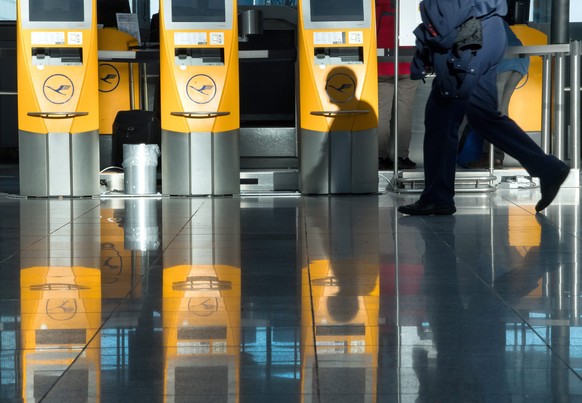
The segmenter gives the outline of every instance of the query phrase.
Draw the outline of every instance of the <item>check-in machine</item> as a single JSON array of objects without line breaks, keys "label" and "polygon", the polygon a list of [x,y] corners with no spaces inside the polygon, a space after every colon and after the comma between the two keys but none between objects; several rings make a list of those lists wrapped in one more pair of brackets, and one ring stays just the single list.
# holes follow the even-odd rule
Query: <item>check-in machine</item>
[{"label": "check-in machine", "polygon": [[59,196],[90,196],[99,194],[99,139],[97,33],[94,2],[90,0],[64,0],[57,2],[42,0],[19,0],[17,42],[19,151],[20,159],[20,191],[22,195],[42,197]]},{"label": "check-in machine", "polygon": [[300,0],[299,5],[298,49],[300,92],[300,129],[299,133],[300,151],[300,189],[303,194],[371,193],[377,191],[378,179],[377,106],[378,102],[376,38],[374,12],[374,2],[370,0]]},{"label": "check-in machine", "polygon": [[162,193],[173,195],[226,195],[240,193],[239,132],[240,123],[239,102],[237,9],[235,0],[161,0],[160,5],[160,69],[161,91],[162,159]]}]

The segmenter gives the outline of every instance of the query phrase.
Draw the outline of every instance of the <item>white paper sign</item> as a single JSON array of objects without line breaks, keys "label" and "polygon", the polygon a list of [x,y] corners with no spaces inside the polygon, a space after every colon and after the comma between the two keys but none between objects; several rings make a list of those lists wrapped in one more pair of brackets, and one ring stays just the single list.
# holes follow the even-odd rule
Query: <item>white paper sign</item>
[{"label": "white paper sign", "polygon": [[348,33],[348,44],[352,44],[359,45],[363,44],[364,41],[363,36],[364,36],[362,31],[352,31]]},{"label": "white paper sign", "polygon": [[207,45],[208,43],[207,36],[206,32],[174,32],[174,45]]},{"label": "white paper sign", "polygon": [[83,43],[83,33],[81,32],[68,32],[67,35],[67,43],[70,45],[82,45]]},{"label": "white paper sign", "polygon": [[125,32],[133,36],[137,41],[141,43],[141,39],[140,35],[138,19],[137,18],[137,14],[129,13],[116,13],[117,22],[117,26],[119,31]]},{"label": "white paper sign", "polygon": [[211,32],[210,35],[210,45],[224,45],[224,33],[222,32]]},{"label": "white paper sign", "polygon": [[345,32],[314,32],[314,44],[317,45],[345,44]]},{"label": "white paper sign", "polygon": [[65,45],[65,32],[31,32],[31,45]]}]

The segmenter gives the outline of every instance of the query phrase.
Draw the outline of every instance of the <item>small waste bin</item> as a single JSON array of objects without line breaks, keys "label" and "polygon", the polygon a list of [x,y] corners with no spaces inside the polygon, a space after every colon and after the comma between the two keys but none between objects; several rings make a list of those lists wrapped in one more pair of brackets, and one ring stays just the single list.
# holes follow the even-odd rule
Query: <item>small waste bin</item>
[{"label": "small waste bin", "polygon": [[123,144],[123,151],[124,185],[125,194],[141,195],[152,194],[156,194],[157,170],[158,159],[160,152],[158,145],[154,144]]}]

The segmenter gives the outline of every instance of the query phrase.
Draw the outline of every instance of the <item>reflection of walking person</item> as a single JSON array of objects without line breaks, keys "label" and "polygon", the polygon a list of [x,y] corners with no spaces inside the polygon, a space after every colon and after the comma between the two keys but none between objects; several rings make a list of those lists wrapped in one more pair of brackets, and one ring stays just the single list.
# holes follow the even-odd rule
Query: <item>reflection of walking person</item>
[{"label": "reflection of walking person", "polygon": [[[391,156],[396,155],[398,159],[398,168],[415,168],[417,164],[409,158],[409,149],[411,140],[412,122],[412,108],[417,87],[419,81],[410,79],[410,62],[399,63],[398,92],[398,129],[394,128],[394,93],[395,88],[394,63],[390,62],[379,62],[378,66],[379,114],[378,129],[379,145],[379,169],[384,170],[393,169]],[[381,49],[390,49],[394,48],[395,12],[394,0],[376,0],[377,36],[377,46]],[[391,134],[396,132],[398,137],[398,149],[396,153],[392,148]]]},{"label": "reflection of walking person", "polygon": [[[501,114],[505,115],[509,115],[509,105],[511,97],[522,78],[528,73],[529,65],[529,57],[506,57],[497,65],[497,79],[498,109]],[[489,157],[490,143],[475,135],[478,141],[482,143],[482,157],[476,160],[468,162],[467,168],[485,168],[489,167]],[[507,37],[507,46],[522,46],[523,44],[511,29],[508,24],[504,21],[504,27]],[[494,168],[502,168],[505,155],[503,151],[494,146]],[[460,144],[463,144],[470,132],[470,126],[465,124],[461,131],[461,137]]]},{"label": "reflection of walking person", "polygon": [[455,213],[454,188],[459,126],[465,115],[471,125],[478,134],[517,160],[526,169],[530,176],[540,178],[541,198],[535,206],[536,211],[542,211],[553,201],[561,186],[568,176],[570,168],[553,155],[548,155],[509,117],[498,112],[497,105],[496,69],[505,52],[506,40],[502,17],[507,11],[506,0],[475,0],[471,2],[461,2],[457,0],[424,0],[420,5],[423,22],[415,31],[417,38],[417,51],[411,67],[411,78],[422,79],[428,71],[434,70],[435,76],[431,93],[427,101],[425,115],[424,164],[425,186],[419,200],[412,204],[399,207],[401,213],[415,215],[449,215]]}]

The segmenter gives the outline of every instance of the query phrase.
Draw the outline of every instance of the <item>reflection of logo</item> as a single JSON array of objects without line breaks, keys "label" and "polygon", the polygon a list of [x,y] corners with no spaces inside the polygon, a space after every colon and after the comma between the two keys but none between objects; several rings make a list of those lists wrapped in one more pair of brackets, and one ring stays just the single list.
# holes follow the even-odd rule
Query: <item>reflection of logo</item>
[{"label": "reflection of logo", "polygon": [[102,281],[110,284],[114,283],[118,280],[118,276],[122,273],[123,261],[119,251],[115,247],[114,243],[103,243],[101,246],[102,255],[101,259],[102,263]]},{"label": "reflection of logo", "polygon": [[50,102],[56,104],[63,104],[69,101],[72,97],[74,93],[74,86],[72,81],[66,76],[62,74],[54,74],[46,79],[43,85],[43,93],[46,99]]},{"label": "reflection of logo", "polygon": [[71,319],[77,312],[77,300],[70,298],[66,299],[51,299],[47,300],[46,305],[46,312],[49,317],[55,320],[63,321]]},{"label": "reflection of logo", "polygon": [[111,64],[104,63],[99,65],[99,92],[111,92],[117,88],[120,82],[120,78],[119,71]]},{"label": "reflection of logo", "polygon": [[189,299],[188,304],[188,311],[192,312],[198,316],[204,316],[202,317],[210,316],[218,310],[218,299],[210,297],[194,297]]},{"label": "reflection of logo", "polygon": [[194,102],[200,104],[205,104],[211,101],[215,97],[216,93],[216,85],[214,81],[210,76],[203,74],[199,74],[190,78],[190,79],[186,85],[186,89],[188,97]]},{"label": "reflection of logo", "polygon": [[329,77],[327,81],[325,89],[329,97],[331,102],[336,103],[344,103],[348,102],[354,98],[356,88],[355,81],[352,77],[347,74],[343,73],[338,73]]}]

